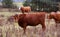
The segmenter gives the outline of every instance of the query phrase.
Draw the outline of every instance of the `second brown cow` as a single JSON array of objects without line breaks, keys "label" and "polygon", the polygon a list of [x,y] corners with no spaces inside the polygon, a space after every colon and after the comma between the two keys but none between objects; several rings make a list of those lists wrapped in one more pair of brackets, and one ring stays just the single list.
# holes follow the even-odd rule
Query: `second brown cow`
[{"label": "second brown cow", "polygon": [[27,13],[31,11],[31,7],[29,6],[24,6],[26,7],[22,7],[19,9],[23,12],[21,13],[27,12]]},{"label": "second brown cow", "polygon": [[57,23],[60,23],[60,14],[59,13],[51,12],[48,17],[48,19],[54,19],[56,24],[56,28],[57,27]]}]

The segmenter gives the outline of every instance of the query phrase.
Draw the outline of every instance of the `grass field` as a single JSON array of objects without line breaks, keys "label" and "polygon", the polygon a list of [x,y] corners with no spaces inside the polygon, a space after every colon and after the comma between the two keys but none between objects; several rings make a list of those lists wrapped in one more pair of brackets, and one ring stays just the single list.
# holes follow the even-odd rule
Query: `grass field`
[{"label": "grass field", "polygon": [[[4,17],[1,18],[1,17],[0,18],[2,20],[0,23],[0,37],[60,37],[60,27],[58,23],[58,27],[56,29],[54,20],[51,20],[49,23],[47,18],[45,23],[46,23],[46,29],[45,32],[42,31],[42,28],[40,24],[37,26],[36,27],[28,26],[26,30],[26,34],[25,35],[23,34],[23,29],[21,27],[18,26],[18,23],[12,22],[12,23],[10,22],[7,23],[6,19],[7,20],[7,18],[5,18],[20,12],[0,12],[0,15],[4,15]],[[3,21],[2,19],[4,19]],[[7,24],[6,23],[7,23]],[[36,28],[36,29],[35,29]]]}]

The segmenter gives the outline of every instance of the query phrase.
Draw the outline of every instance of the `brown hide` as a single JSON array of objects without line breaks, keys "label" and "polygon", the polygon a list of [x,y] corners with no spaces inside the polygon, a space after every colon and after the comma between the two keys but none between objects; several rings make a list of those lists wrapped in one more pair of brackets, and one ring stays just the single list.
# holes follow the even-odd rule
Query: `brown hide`
[{"label": "brown hide", "polygon": [[19,9],[23,12],[22,13],[26,12],[30,12],[31,10],[32,9],[28,6],[24,7],[21,7],[21,9]]},{"label": "brown hide", "polygon": [[45,23],[45,14],[47,13],[43,12],[39,12],[41,13],[28,14],[20,14],[19,16],[18,25],[22,27],[24,29],[24,33],[25,33],[26,27],[29,26],[37,26],[35,25],[41,24],[42,26],[43,32],[46,28]]}]

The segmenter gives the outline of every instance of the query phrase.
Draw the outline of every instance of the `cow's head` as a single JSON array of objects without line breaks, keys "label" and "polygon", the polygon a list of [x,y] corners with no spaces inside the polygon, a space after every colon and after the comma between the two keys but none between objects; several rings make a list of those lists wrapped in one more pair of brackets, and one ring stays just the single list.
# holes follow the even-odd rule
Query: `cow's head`
[{"label": "cow's head", "polygon": [[54,19],[56,17],[56,13],[52,13],[54,14],[50,13],[48,16],[48,19]]}]

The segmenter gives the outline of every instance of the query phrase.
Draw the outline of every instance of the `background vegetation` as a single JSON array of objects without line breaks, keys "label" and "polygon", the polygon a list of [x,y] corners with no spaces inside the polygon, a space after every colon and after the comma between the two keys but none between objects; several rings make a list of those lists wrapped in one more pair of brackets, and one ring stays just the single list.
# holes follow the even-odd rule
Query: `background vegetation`
[{"label": "background vegetation", "polygon": [[[48,11],[48,12],[60,10],[59,9],[58,6],[57,8],[58,4],[55,0],[54,1],[50,0],[32,0],[30,1],[26,0],[23,5],[26,6],[31,6],[32,11]],[[42,9],[43,9],[44,10],[42,10]]]}]

